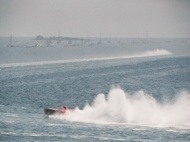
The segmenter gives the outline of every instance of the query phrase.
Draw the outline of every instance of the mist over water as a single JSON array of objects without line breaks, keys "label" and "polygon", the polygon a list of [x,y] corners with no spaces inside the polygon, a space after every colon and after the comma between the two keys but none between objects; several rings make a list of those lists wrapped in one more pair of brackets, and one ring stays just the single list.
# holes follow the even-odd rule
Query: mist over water
[{"label": "mist over water", "polygon": [[190,93],[186,91],[182,91],[174,98],[170,102],[164,103],[158,102],[155,98],[141,90],[133,94],[129,94],[120,88],[112,88],[108,94],[109,95],[102,94],[98,94],[95,98],[91,104],[86,104],[83,109],[76,108],[72,111],[69,112],[64,115],[59,115],[49,116],[52,118],[61,119],[71,121],[83,122],[87,123],[106,124],[139,125],[151,127],[172,127],[179,128],[190,129],[190,110],[189,112],[190,104]]}]

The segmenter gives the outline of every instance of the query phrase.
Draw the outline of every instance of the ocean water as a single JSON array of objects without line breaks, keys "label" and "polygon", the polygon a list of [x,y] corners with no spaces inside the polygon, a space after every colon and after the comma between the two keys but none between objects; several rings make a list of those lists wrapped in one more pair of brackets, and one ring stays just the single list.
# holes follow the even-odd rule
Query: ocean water
[{"label": "ocean water", "polygon": [[[124,56],[123,58],[113,57],[74,60],[70,59],[69,60],[49,61],[27,62],[24,58],[22,62],[4,62],[0,64],[0,141],[26,141],[30,142],[35,141],[127,141],[155,141],[159,142],[166,141],[190,141],[190,55],[183,56],[175,55],[170,50],[160,49],[145,51],[141,54],[130,56]],[[50,107],[56,108],[65,105],[74,110],[63,115],[55,115],[49,116],[44,115],[43,109]],[[6,52],[4,47],[0,50],[10,54],[10,51]]]},{"label": "ocean water", "polygon": [[[89,61],[66,63],[5,67],[0,67],[0,109],[1,113],[0,120],[0,140],[3,141],[176,141],[190,141],[190,95],[189,91],[190,87],[190,57],[181,57],[165,56],[163,57],[154,57],[123,59],[119,59],[96,61]],[[58,107],[64,104],[75,110],[65,115],[55,115],[48,117],[44,115],[43,108],[50,107]]]}]

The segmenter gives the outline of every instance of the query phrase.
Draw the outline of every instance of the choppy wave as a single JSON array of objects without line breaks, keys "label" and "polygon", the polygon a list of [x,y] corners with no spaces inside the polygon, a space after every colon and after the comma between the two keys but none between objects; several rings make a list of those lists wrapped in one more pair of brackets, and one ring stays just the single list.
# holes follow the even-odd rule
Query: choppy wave
[{"label": "choppy wave", "polygon": [[111,57],[97,58],[81,59],[65,60],[46,61],[32,62],[17,63],[1,64],[0,65],[1,68],[8,67],[26,66],[42,65],[51,64],[53,64],[67,63],[74,62],[81,62],[94,61],[105,60],[122,59],[133,58],[144,57],[161,56],[168,55],[172,55],[172,53],[164,49],[158,49],[154,50],[150,50],[145,52],[141,54],[134,55],[128,56],[123,56]]},{"label": "choppy wave", "polygon": [[86,104],[83,109],[75,108],[75,110],[71,111],[64,115],[57,115],[51,116],[52,118],[68,120],[69,121],[73,121],[89,123],[108,124],[125,124],[146,126],[155,127],[174,127],[181,128],[190,129],[190,93],[183,91],[174,99],[166,104],[161,104],[154,98],[143,91],[139,91],[134,94],[129,94],[125,92],[119,88],[111,89],[108,95],[101,94],[97,95],[92,104]]}]

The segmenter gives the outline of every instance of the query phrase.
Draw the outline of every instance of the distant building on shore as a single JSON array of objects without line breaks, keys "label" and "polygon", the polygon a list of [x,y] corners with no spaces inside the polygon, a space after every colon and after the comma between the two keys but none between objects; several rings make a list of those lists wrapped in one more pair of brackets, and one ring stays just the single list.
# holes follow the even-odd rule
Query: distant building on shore
[{"label": "distant building on shore", "polygon": [[65,47],[75,46],[79,46],[83,45],[83,43],[84,39],[80,38],[68,37],[57,36],[56,38],[56,36],[48,37],[43,37],[42,35],[38,35],[34,40],[36,41],[36,46],[41,47],[50,47],[65,46],[63,47],[67,46]]}]

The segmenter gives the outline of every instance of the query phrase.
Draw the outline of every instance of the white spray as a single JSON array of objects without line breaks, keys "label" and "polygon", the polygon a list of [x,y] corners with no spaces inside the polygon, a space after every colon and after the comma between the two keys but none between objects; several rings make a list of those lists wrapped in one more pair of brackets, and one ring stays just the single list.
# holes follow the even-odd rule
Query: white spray
[{"label": "white spray", "polygon": [[68,113],[64,115],[56,116],[51,116],[54,118],[62,119],[70,121],[84,122],[88,123],[109,124],[126,124],[150,126],[159,127],[181,127],[185,128],[190,129],[190,94],[187,92],[181,92],[176,99],[167,104],[163,104],[159,103],[151,96],[146,94],[142,91],[138,91],[136,94],[130,95],[119,88],[112,88],[106,98],[104,94],[97,95],[92,104],[86,104],[84,108],[81,111],[79,108],[75,108],[75,110]]}]

